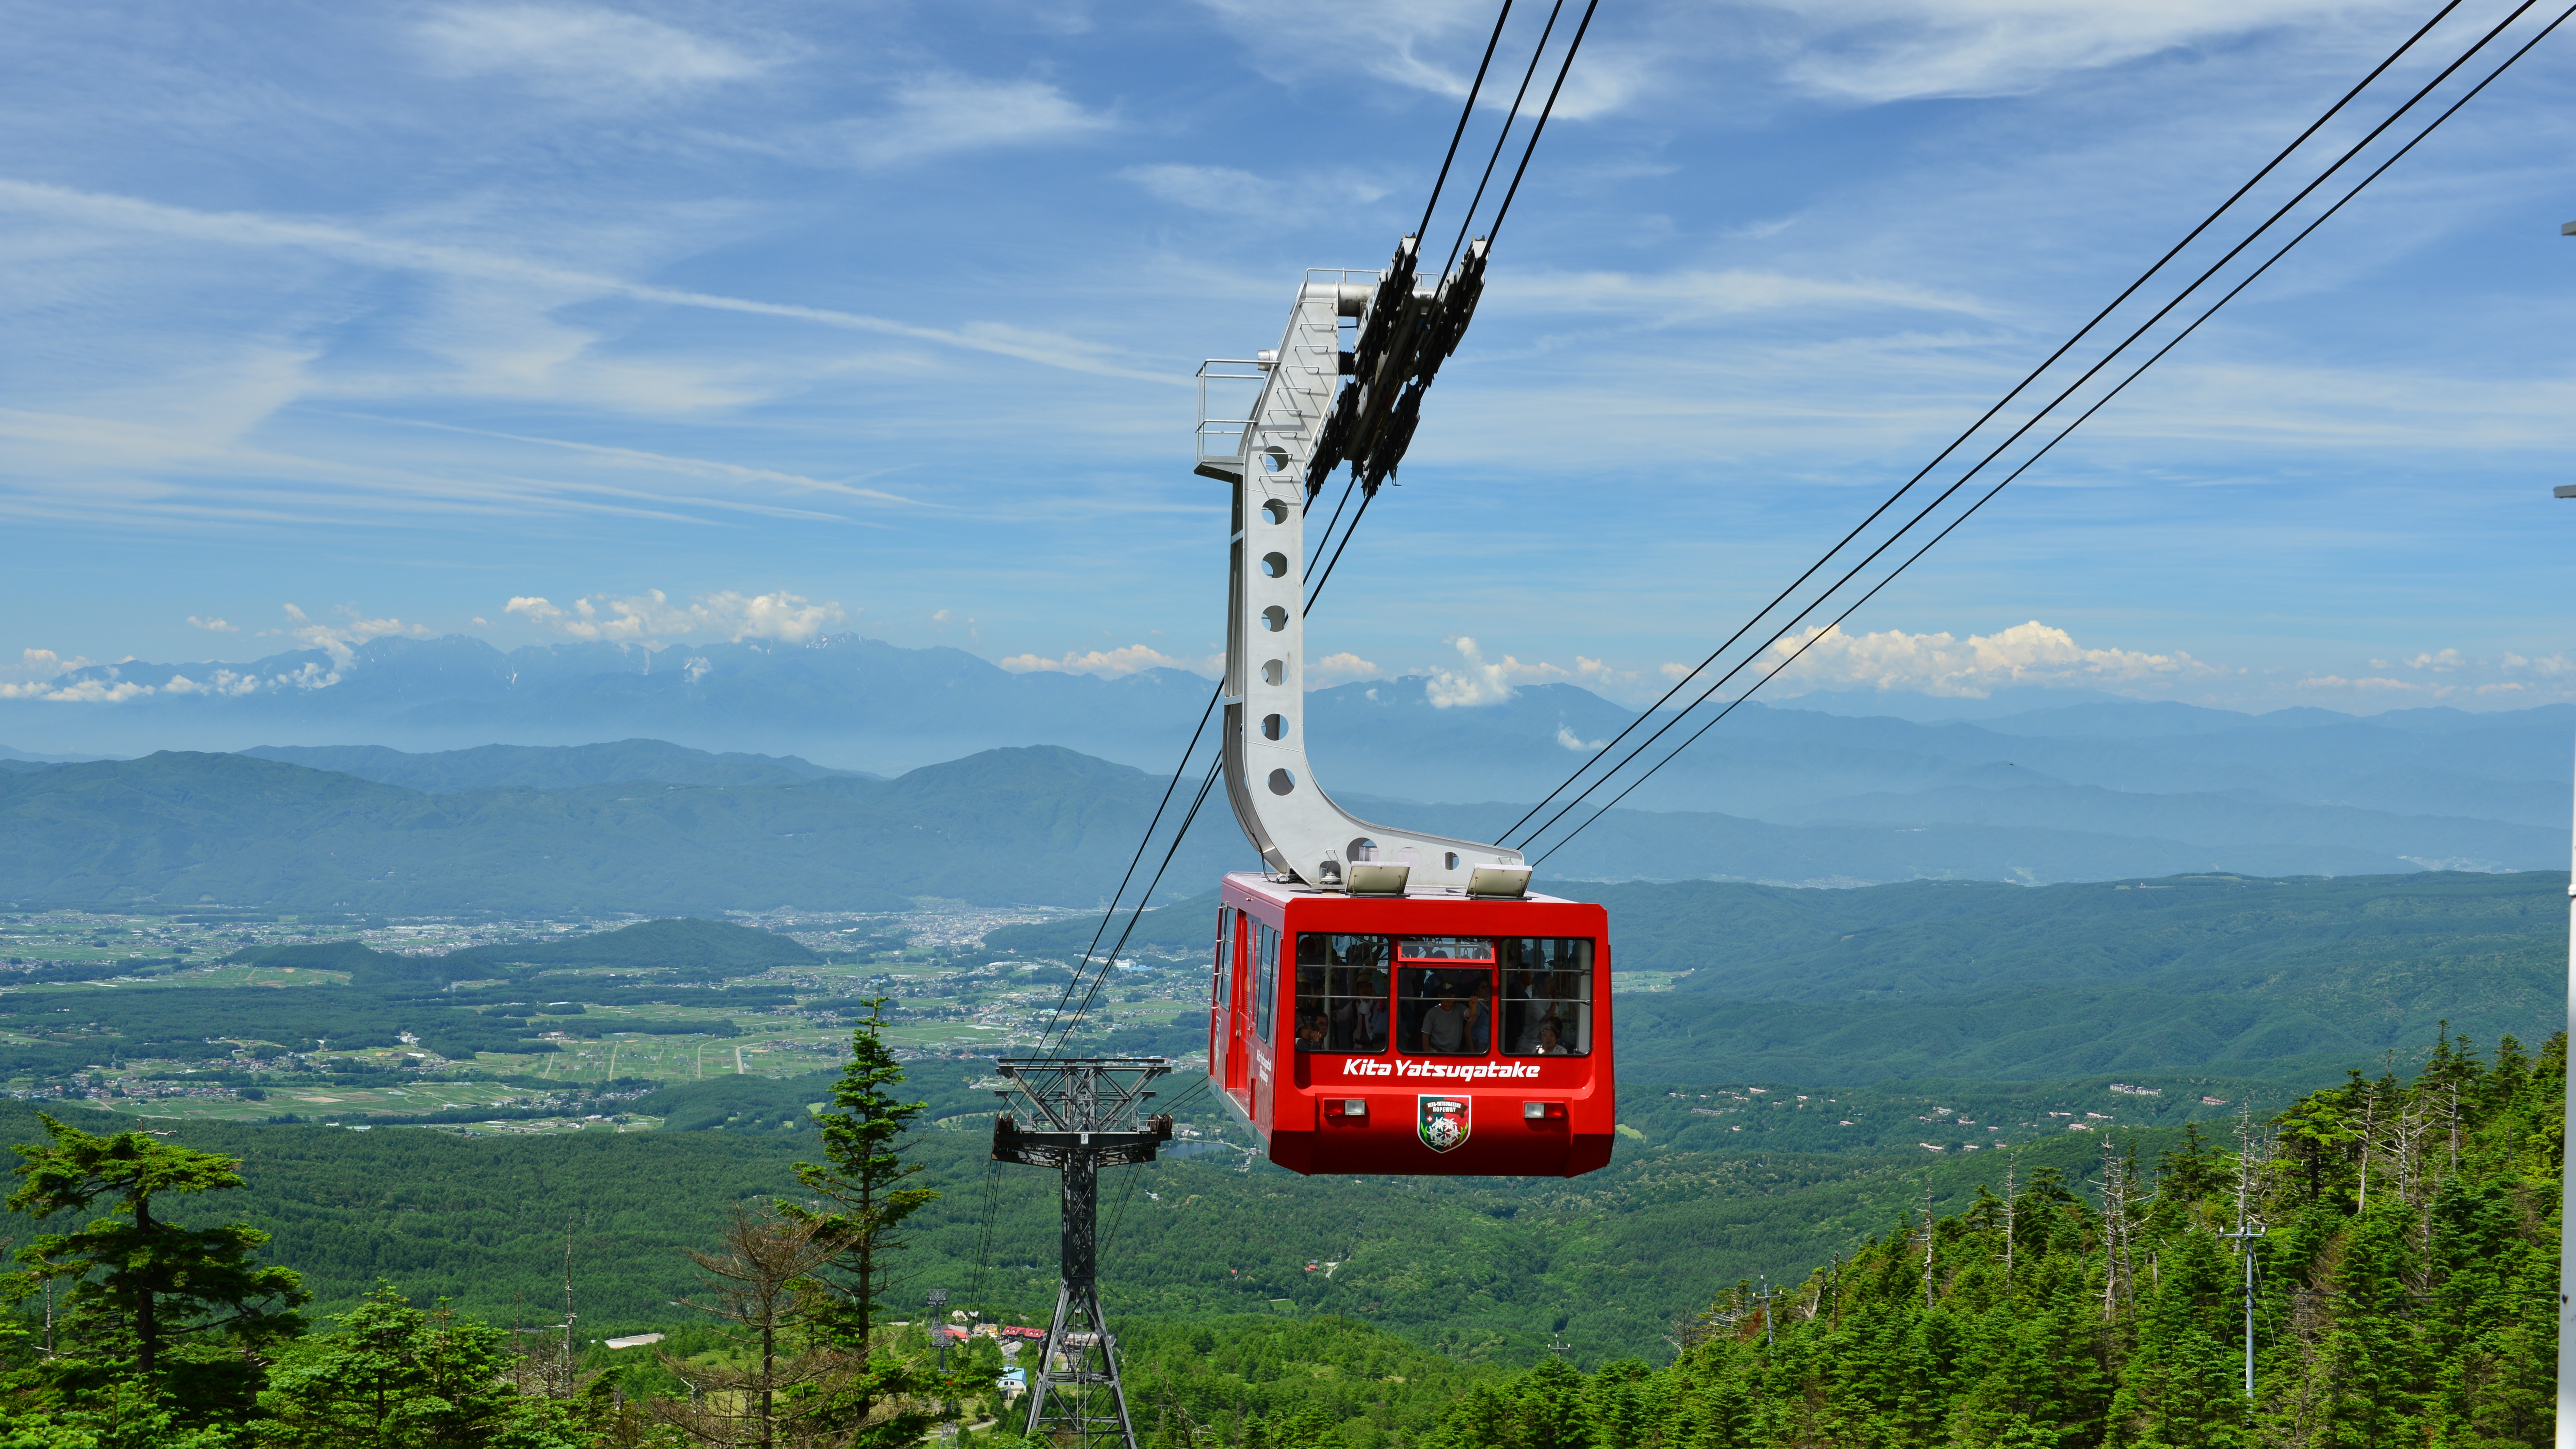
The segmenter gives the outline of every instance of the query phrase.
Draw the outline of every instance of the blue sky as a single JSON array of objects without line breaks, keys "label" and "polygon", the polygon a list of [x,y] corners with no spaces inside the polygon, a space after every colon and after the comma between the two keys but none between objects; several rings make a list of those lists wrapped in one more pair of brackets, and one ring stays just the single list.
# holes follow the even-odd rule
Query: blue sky
[{"label": "blue sky", "polygon": [[[462,630],[507,645],[589,636],[661,643],[858,630],[910,646],[946,642],[1022,668],[1203,664],[1221,624],[1223,495],[1188,470],[1197,360],[1271,345],[1304,266],[1376,266],[1416,218],[1494,11],[1453,3],[745,4],[8,5],[0,91],[0,384],[0,687],[29,689],[71,659],[246,659],[314,640]],[[1438,667],[1462,704],[1561,677],[1632,700],[1705,651],[2424,18],[2416,5],[2265,0],[1849,0],[1757,6],[1606,0],[1499,248],[1477,326],[1434,390],[1400,487],[1375,506],[1309,636],[1340,678]],[[2548,490],[2576,476],[2576,163],[2576,31],[2555,37],[1850,624],[1789,687],[2069,685],[2243,707],[2507,706],[2569,699],[2576,507]],[[2431,42],[2447,52],[2505,11],[2473,0]],[[1524,0],[1504,62],[1545,12]]]}]

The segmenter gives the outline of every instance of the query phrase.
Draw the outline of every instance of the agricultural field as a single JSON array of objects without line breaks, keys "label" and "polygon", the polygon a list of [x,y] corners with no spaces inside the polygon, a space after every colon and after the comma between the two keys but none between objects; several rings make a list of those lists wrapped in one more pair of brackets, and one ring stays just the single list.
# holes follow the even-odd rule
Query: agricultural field
[{"label": "agricultural field", "polygon": [[[62,1102],[139,1118],[240,1122],[415,1119],[456,1133],[528,1133],[650,1129],[659,1117],[615,1110],[615,1101],[661,1085],[802,1077],[836,1068],[867,1000],[883,1000],[889,1040],[908,1056],[988,1057],[1035,1044],[1065,1004],[1069,962],[990,956],[981,938],[995,927],[1052,922],[1064,911],[984,909],[934,901],[910,915],[737,917],[734,921],[395,920],[204,911],[164,916],[51,912],[0,917],[0,1091],[36,1106]],[[1177,1052],[1197,1042],[1204,989],[1198,968],[1148,960],[1124,961],[1096,991],[1087,1034],[1166,1034]]]}]

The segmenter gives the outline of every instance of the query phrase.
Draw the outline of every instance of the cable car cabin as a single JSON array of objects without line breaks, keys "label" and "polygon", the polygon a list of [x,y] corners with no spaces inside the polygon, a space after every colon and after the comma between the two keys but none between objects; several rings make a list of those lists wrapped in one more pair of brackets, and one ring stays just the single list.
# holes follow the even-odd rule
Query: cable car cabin
[{"label": "cable car cabin", "polygon": [[1572,1176],[1603,1167],[1610,1159],[1616,1117],[1606,914],[1601,906],[1532,895],[1518,899],[1353,896],[1240,872],[1224,878],[1217,931],[1209,1056],[1210,1074],[1265,1142],[1271,1162],[1301,1173]]}]

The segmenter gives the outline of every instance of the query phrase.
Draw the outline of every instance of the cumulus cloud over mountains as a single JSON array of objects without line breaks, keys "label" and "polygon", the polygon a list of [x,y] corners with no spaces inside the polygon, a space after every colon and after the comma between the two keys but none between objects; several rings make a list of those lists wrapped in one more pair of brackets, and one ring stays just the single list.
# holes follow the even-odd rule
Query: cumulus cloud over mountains
[{"label": "cumulus cloud over mountains", "polygon": [[558,606],[541,596],[514,596],[505,604],[505,613],[576,639],[598,642],[654,644],[666,638],[704,635],[739,642],[749,637],[801,643],[848,619],[851,613],[836,602],[816,603],[784,591],[747,596],[730,590],[704,595],[685,605],[674,605],[664,591],[625,597],[598,595],[575,599],[569,607]]},{"label": "cumulus cloud over mountains", "polygon": [[1863,685],[1883,690],[1911,690],[1937,696],[1981,698],[2000,686],[2105,687],[2142,681],[2209,678],[2232,672],[2178,651],[2163,653],[2079,646],[2067,631],[2034,620],[1988,635],[1972,635],[1962,642],[1950,633],[1909,634],[1899,629],[1851,636],[1836,626],[1791,635],[1770,646],[1772,659],[1788,663],[1783,680],[1813,687]]}]

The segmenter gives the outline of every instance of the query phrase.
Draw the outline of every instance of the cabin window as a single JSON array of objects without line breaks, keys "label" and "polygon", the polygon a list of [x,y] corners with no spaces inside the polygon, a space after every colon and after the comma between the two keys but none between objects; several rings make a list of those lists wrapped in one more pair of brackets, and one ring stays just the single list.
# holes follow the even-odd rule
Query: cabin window
[{"label": "cabin window", "polygon": [[1397,969],[1397,1012],[1402,1049],[1426,1055],[1488,1055],[1491,1048],[1494,980],[1491,968],[1426,967],[1409,960],[1400,962]]},{"label": "cabin window", "polygon": [[1253,921],[1253,977],[1255,1032],[1261,1040],[1271,1040],[1274,1012],[1278,933],[1264,923]]},{"label": "cabin window", "polygon": [[1478,938],[1429,937],[1408,937],[1401,941],[1401,955],[1408,960],[1429,960],[1491,963],[1495,960],[1496,950],[1494,940]]},{"label": "cabin window", "polygon": [[1504,1050],[1511,1055],[1588,1055],[1591,1043],[1593,941],[1587,938],[1508,938],[1502,942],[1502,959]]},{"label": "cabin window", "polygon": [[1295,1039],[1298,1050],[1375,1054],[1387,1049],[1390,1025],[1388,1011],[1388,938],[1373,936],[1300,932],[1296,948],[1296,1004]]},{"label": "cabin window", "polygon": [[1220,1010],[1229,1004],[1233,961],[1234,925],[1237,913],[1233,909],[1221,907],[1218,911],[1215,952],[1215,967],[1212,992],[1212,1005]]}]

